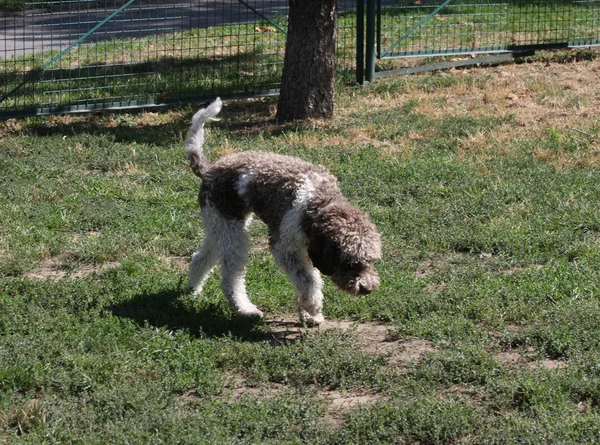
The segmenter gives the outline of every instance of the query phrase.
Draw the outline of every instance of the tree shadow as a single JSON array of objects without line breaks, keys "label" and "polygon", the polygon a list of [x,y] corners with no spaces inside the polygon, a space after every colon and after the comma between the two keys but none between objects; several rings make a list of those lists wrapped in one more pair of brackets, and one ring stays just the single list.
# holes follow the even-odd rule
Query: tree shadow
[{"label": "tree shadow", "polygon": [[[194,337],[231,337],[249,342],[267,342],[275,346],[279,346],[292,343],[299,338],[289,336],[289,330],[270,330],[274,322],[237,316],[233,314],[223,305],[212,303],[204,304],[202,308],[198,308],[186,303],[182,298],[183,292],[178,289],[172,289],[150,294],[140,294],[127,301],[109,306],[108,310],[118,317],[131,319],[140,326],[149,326],[176,331],[184,330]],[[293,326],[299,326],[293,323],[284,323],[289,325],[291,330],[295,330]]]},{"label": "tree shadow", "polygon": [[[212,99],[219,95],[225,99],[255,94],[260,95],[279,88],[282,58],[257,46],[246,48],[240,48],[235,55],[199,54],[180,57],[139,54],[148,60],[127,61],[125,56],[111,52],[111,58],[83,63],[79,62],[73,67],[48,68],[42,71],[31,67],[36,65],[34,56],[27,56],[10,68],[0,73],[0,95],[9,94],[9,100],[18,104],[19,113],[37,113],[36,95],[44,95],[48,107],[56,114],[70,113],[76,107],[80,110],[101,112],[105,109],[115,113],[115,109],[148,108],[183,105]],[[30,68],[19,68],[23,64]]]},{"label": "tree shadow", "polygon": [[[29,126],[20,130],[21,134],[40,136],[64,135],[68,136],[89,135],[97,135],[108,136],[118,143],[132,143],[145,144],[153,146],[165,146],[176,142],[185,135],[191,124],[192,117],[197,109],[207,106],[210,102],[205,101],[194,104],[192,109],[188,106],[179,108],[170,122],[154,123],[148,122],[132,125],[125,117],[123,123],[119,125],[119,114],[126,114],[132,116],[141,115],[149,110],[135,110],[100,112],[78,117],[75,121],[68,120],[64,123],[56,119],[52,125],[45,124]],[[275,121],[272,110],[276,103],[277,98],[264,98],[256,100],[233,100],[226,103],[221,121],[210,123],[211,127],[220,128],[230,134],[229,139],[238,137],[242,138],[252,135],[266,133],[275,136],[287,131],[293,131],[303,124],[297,123],[284,123],[280,124]],[[99,119],[104,113],[108,117],[104,119]]]}]

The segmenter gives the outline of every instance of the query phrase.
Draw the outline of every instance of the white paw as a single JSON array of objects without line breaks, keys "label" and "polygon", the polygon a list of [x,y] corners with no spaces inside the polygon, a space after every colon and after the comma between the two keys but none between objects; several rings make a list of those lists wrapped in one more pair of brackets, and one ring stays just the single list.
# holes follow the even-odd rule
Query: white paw
[{"label": "white paw", "polygon": [[319,312],[318,314],[314,315],[312,315],[307,312],[303,310],[301,310],[299,316],[300,314],[300,322],[307,325],[311,326],[315,326],[319,325],[324,321],[324,317],[322,313]]},{"label": "white paw", "polygon": [[237,310],[237,314],[244,317],[255,318],[262,318],[263,316],[263,312],[259,310],[256,306],[252,305],[253,306],[242,307]]}]

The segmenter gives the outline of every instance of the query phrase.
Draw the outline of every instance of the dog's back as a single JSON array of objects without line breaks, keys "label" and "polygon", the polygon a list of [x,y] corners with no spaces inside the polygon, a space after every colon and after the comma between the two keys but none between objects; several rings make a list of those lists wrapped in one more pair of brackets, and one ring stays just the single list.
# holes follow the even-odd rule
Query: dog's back
[{"label": "dog's back", "polygon": [[327,190],[328,199],[341,198],[335,177],[322,166],[309,163],[296,157],[264,152],[249,151],[230,155],[219,159],[204,172],[200,196],[200,206],[212,205],[226,217],[244,219],[250,213],[254,213],[271,227],[278,227],[284,215],[300,201],[314,200],[323,190]]}]

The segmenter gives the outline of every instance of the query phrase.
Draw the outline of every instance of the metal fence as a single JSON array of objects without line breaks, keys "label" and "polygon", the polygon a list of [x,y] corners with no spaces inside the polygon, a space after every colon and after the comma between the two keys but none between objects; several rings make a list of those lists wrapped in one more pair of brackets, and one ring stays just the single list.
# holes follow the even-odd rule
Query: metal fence
[{"label": "metal fence", "polygon": [[[217,95],[229,97],[277,94],[283,62],[287,21],[287,0],[131,0],[124,2],[109,0],[56,0],[52,1],[0,0],[0,27],[5,31],[0,37],[0,116],[10,116],[142,107],[184,103],[213,98]],[[342,0],[338,34],[338,66],[341,72],[353,71],[356,22],[349,6]]]},{"label": "metal fence", "polygon": [[[276,94],[279,87],[287,23],[287,0],[0,0],[0,117],[159,106],[210,99],[217,95],[224,97],[241,97]],[[339,0],[338,37],[336,55],[339,75],[362,82],[381,75],[400,72],[399,68],[423,65],[422,58],[481,53],[507,53],[532,48],[588,46],[600,43],[600,0]]]},{"label": "metal fence", "polygon": [[[592,46],[600,44],[600,0],[592,0],[396,0],[389,4],[382,4],[382,0],[367,0],[374,12],[366,19],[372,23],[376,40],[373,51],[366,54],[367,61],[371,61],[371,66],[367,68],[366,78],[392,74],[420,71],[416,69],[393,70],[394,65],[400,67],[403,63],[384,63],[392,60],[402,58],[504,53],[509,56],[531,50]],[[379,65],[381,73],[375,73],[375,59],[382,61]],[[412,60],[411,65],[418,63]]]}]

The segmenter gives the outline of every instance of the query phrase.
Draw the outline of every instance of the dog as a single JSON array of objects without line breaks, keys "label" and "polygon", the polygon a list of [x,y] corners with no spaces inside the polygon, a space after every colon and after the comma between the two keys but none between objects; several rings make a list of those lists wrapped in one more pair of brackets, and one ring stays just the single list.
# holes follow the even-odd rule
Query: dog
[{"label": "dog", "polygon": [[220,264],[222,275],[221,288],[233,312],[246,317],[262,317],[263,313],[248,299],[245,284],[245,271],[249,256],[249,242],[247,228],[254,214],[267,224],[269,236],[269,247],[277,265],[289,278],[295,290],[295,301],[301,324],[318,325],[324,320],[322,312],[323,299],[321,273],[328,276],[342,290],[351,295],[367,295],[379,287],[379,278],[373,264],[381,257],[380,236],[374,225],[365,214],[350,204],[342,195],[335,177],[322,166],[309,163],[295,157],[265,152],[241,152],[223,157],[211,164],[203,152],[205,122],[215,119],[222,107],[222,101],[218,98],[206,108],[200,109],[194,116],[185,143],[185,150],[192,170],[202,181],[198,198],[205,232],[205,236],[199,249],[192,257],[186,291],[198,294],[216,264]]}]

